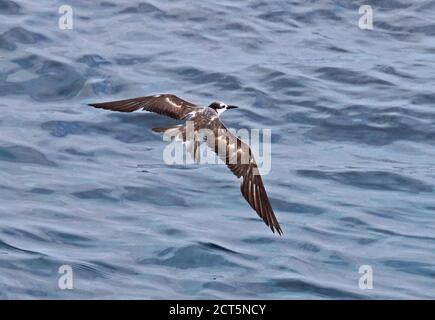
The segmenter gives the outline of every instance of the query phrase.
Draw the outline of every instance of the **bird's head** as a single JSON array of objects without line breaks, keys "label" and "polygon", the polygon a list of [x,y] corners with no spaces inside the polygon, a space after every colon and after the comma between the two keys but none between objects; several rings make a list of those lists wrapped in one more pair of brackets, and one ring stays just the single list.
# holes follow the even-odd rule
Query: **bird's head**
[{"label": "bird's head", "polygon": [[228,105],[222,102],[218,101],[217,101],[210,104],[209,107],[210,108],[214,109],[219,115],[223,113],[225,111],[229,109],[234,109],[239,107],[232,105]]}]

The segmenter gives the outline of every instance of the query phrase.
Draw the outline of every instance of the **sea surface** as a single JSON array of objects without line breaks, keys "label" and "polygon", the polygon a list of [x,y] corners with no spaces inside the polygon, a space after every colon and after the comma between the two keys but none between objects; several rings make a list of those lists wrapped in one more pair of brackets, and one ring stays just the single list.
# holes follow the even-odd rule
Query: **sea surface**
[{"label": "sea surface", "polygon": [[[258,0],[246,1],[104,1],[0,0],[0,299],[374,299],[435,298],[435,0],[324,1]],[[239,182],[224,165],[166,165],[161,156],[167,143],[150,129],[175,122],[151,113],[125,114],[90,108],[86,104],[161,93],[172,93],[204,106],[217,99],[241,106],[222,115],[223,122],[230,128],[272,129],[272,164],[270,173],[262,177],[284,235],[272,234],[240,195]],[[358,8],[365,3],[373,7],[373,29],[360,29]],[[59,28],[60,6],[67,4],[73,9],[72,29]],[[61,266],[71,266],[73,289],[63,289],[62,281]],[[373,287],[360,283],[372,274]]]}]

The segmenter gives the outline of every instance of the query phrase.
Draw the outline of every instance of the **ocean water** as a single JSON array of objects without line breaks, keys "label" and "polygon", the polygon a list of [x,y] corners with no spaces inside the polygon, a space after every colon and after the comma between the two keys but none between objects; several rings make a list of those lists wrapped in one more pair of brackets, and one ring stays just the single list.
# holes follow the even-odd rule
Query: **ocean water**
[{"label": "ocean water", "polygon": [[[380,1],[211,1],[60,1],[0,0],[0,299],[258,299],[322,299],[435,298],[435,21],[435,1],[384,0]],[[89,108],[85,104],[160,93],[172,93],[202,105],[218,99],[242,107],[222,116],[224,124],[233,128],[270,128],[272,133],[272,168],[263,178],[271,201],[285,234],[281,237],[270,232],[240,195],[238,181],[225,166],[167,166],[161,158],[166,143],[150,129],[175,122],[153,114],[122,114]],[[359,6],[367,3],[373,7],[373,31],[358,28]],[[59,7],[65,3],[73,8],[73,30],[59,29]],[[59,289],[59,267],[69,265],[73,272],[73,290]],[[361,265],[372,268],[373,288],[364,290],[359,287]]]}]

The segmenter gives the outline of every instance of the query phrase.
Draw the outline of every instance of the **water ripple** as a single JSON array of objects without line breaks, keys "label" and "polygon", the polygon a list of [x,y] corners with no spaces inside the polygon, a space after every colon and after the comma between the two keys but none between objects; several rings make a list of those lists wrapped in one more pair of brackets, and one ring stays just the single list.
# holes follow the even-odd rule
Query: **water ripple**
[{"label": "water ripple", "polygon": [[418,180],[401,175],[389,172],[377,171],[356,171],[334,172],[330,172],[311,170],[299,170],[298,174],[306,177],[318,179],[326,179],[349,185],[355,187],[373,190],[397,191],[410,192],[412,193],[417,192],[433,192],[433,187]]},{"label": "water ripple", "polygon": [[[359,29],[359,4],[345,0],[335,0],[327,3],[279,0],[172,2],[74,1],[74,30],[59,30],[57,7],[47,0],[40,0],[37,7],[29,0],[0,0],[0,111],[0,299],[171,299],[175,298],[222,299],[373,299],[434,298],[435,206],[434,195],[435,121],[433,85],[435,81],[433,1],[379,0],[374,5],[374,30]],[[179,122],[149,113],[122,114],[89,108],[86,104],[168,92],[205,105],[216,99],[241,106],[238,110],[222,114],[223,122],[230,128],[271,129],[271,172],[263,177],[273,208],[285,233],[280,237],[271,233],[240,195],[238,181],[224,166],[166,165],[161,157],[166,144],[150,128],[170,126]],[[74,271],[74,290],[55,290],[61,265],[70,265]],[[374,272],[374,289],[362,291],[358,285],[360,265],[372,265]]]}]

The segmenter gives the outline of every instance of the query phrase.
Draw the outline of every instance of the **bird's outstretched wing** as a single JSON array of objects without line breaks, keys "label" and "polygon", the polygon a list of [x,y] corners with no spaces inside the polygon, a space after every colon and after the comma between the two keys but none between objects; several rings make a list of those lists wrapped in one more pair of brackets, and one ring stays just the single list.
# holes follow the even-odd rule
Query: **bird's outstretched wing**
[{"label": "bird's outstretched wing", "polygon": [[228,167],[241,181],[241,193],[250,205],[270,228],[273,232],[277,231],[281,235],[283,233],[272,208],[269,200],[260,174],[256,163],[249,146],[234,135],[216,118],[209,126],[213,131],[215,139],[206,139],[207,144],[220,158]]},{"label": "bird's outstretched wing", "polygon": [[170,94],[163,94],[159,95],[140,97],[131,99],[100,103],[88,104],[93,107],[122,112],[132,112],[138,110],[144,110],[157,113],[163,115],[165,115],[178,120],[182,120],[188,113],[199,107],[174,95]]}]

